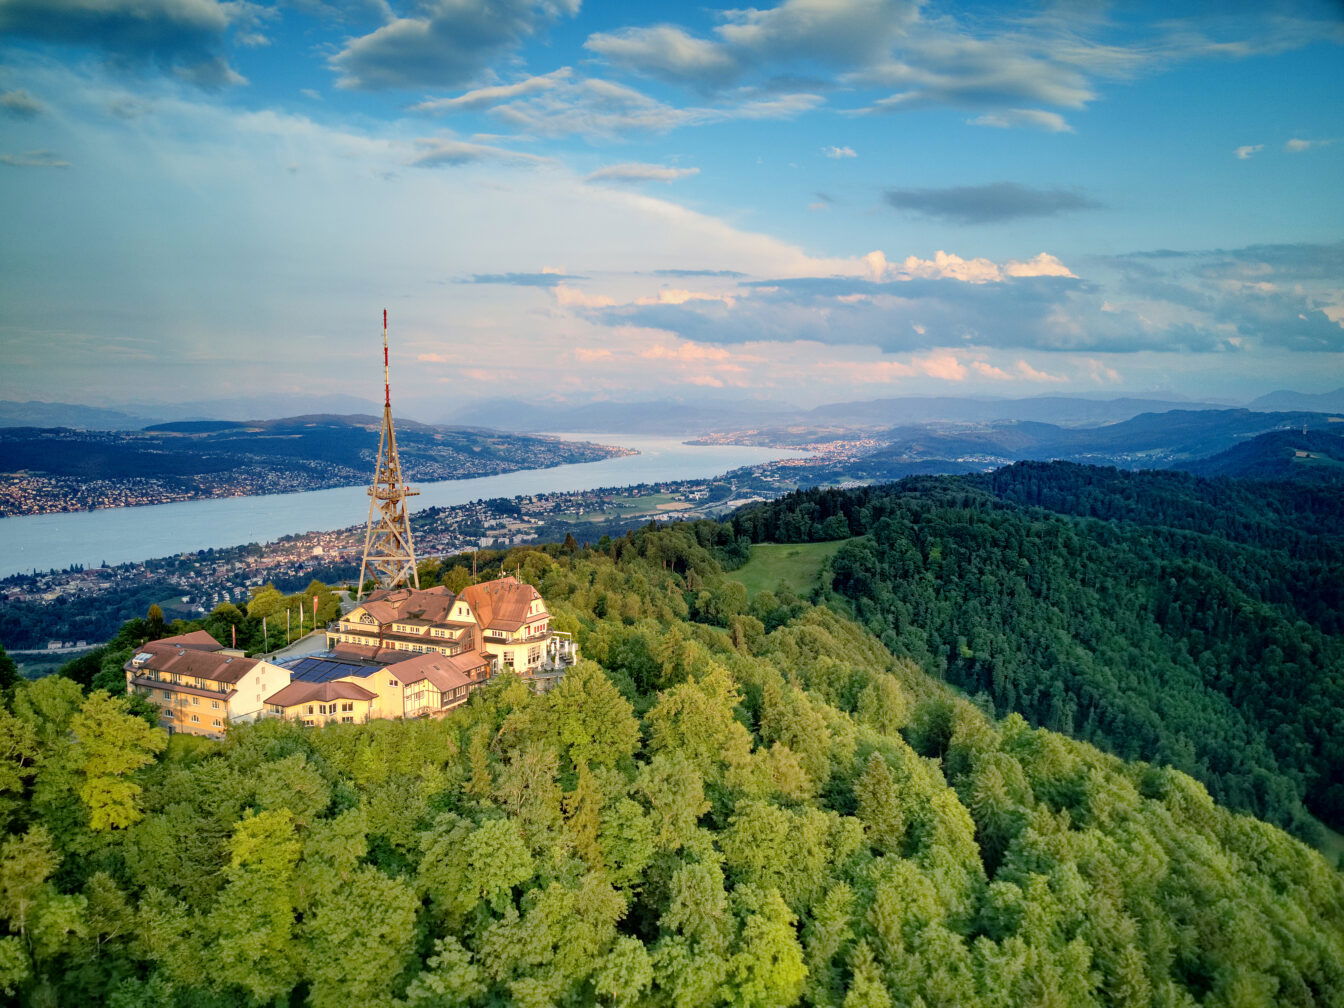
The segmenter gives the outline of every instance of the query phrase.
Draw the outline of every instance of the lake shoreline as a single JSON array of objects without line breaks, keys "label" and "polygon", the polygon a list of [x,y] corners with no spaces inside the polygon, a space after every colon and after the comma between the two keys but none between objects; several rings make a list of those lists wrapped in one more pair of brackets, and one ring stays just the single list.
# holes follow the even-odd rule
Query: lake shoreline
[{"label": "lake shoreline", "polygon": [[[152,505],[0,518],[0,578],[63,570],[75,565],[88,568],[154,559],[361,525],[367,516],[368,502],[364,484],[291,493],[211,498]],[[743,467],[801,455],[797,452],[742,446],[689,446],[680,438],[548,431],[548,436],[621,448],[625,454],[593,461],[519,470],[492,476],[436,481],[416,486],[417,496],[410,501],[413,513],[435,506],[455,506],[473,501],[712,477]]]}]

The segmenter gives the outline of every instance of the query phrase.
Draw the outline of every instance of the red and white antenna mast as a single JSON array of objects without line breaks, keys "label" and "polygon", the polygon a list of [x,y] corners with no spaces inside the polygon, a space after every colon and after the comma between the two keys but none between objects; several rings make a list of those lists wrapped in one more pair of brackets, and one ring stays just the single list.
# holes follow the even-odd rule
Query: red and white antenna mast
[{"label": "red and white antenna mast", "polygon": [[361,598],[366,580],[372,578],[380,590],[408,583],[418,589],[418,573],[411,535],[406,499],[417,494],[403,480],[396,443],[390,400],[390,369],[387,312],[383,309],[384,380],[385,400],[379,449],[373,483],[368,491],[371,499],[362,564],[356,598]]}]

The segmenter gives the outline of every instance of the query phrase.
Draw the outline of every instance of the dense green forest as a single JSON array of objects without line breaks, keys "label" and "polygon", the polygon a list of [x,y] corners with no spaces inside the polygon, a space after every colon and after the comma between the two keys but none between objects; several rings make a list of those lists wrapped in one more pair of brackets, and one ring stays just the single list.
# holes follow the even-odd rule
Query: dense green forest
[{"label": "dense green forest", "polygon": [[1125,758],[1168,763],[1204,781],[1217,799],[1311,838],[1320,831],[1307,810],[1339,829],[1344,819],[1344,497],[1321,486],[1201,479],[1179,472],[1133,472],[1063,463],[1022,463],[986,474],[910,479],[886,486],[802,493],[738,513],[732,524],[745,540],[791,542],[854,537],[830,561],[829,593],[893,650],[963,689],[1000,717],[1016,710],[1034,724],[1090,741]]},{"label": "dense green forest", "polygon": [[723,576],[717,557],[740,550],[727,525],[691,523],[635,533],[599,549],[516,550],[506,562],[543,591],[557,627],[578,632],[585,657],[550,695],[534,696],[514,677],[499,677],[447,719],[307,728],[271,720],[231,730],[222,743],[164,735],[117,698],[58,675],[13,687],[0,714],[3,844],[0,848],[0,987],[25,1005],[106,1004],[115,1008],[259,1005],[368,1006],[837,1006],[1323,1006],[1344,1004],[1344,879],[1315,852],[1275,827],[1217,806],[1202,785],[1178,770],[1122,760],[1011,715],[997,722],[835,611],[768,589],[753,596]]}]

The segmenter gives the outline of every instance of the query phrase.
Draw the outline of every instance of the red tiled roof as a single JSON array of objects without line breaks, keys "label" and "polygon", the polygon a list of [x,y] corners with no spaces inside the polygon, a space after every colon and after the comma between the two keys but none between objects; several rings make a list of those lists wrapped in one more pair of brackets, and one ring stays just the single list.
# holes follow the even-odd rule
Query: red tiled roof
[{"label": "red tiled roof", "polygon": [[221,650],[224,646],[206,631],[202,630],[197,631],[149,642],[150,645],[169,645],[181,648],[197,650],[214,651]]},{"label": "red tiled roof", "polygon": [[480,624],[488,628],[509,631],[517,630],[528,619],[530,604],[541,597],[535,588],[511,575],[506,577],[463,588],[462,596],[471,606]]},{"label": "red tiled roof", "polygon": [[424,654],[396,666],[396,674],[407,687],[422,680],[427,680],[441,692],[468,685],[477,679],[476,673],[488,668],[489,662],[483,655],[467,653],[449,657],[431,654]]},{"label": "red tiled roof", "polygon": [[317,683],[306,681],[294,681],[266,699],[265,704],[286,707],[311,702],[324,702],[341,699],[370,701],[376,698],[376,694],[352,682],[341,680],[335,680],[326,682]]}]

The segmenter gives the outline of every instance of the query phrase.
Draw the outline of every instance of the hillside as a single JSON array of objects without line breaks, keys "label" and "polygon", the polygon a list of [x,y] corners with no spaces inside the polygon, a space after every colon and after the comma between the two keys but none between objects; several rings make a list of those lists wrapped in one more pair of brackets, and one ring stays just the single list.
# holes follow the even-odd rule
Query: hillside
[{"label": "hillside", "polygon": [[1086,427],[1067,427],[1041,422],[1023,421],[999,423],[980,428],[897,427],[879,436],[888,444],[872,457],[899,460],[915,458],[959,459],[971,455],[1007,461],[1056,459],[1121,465],[1130,468],[1155,468],[1219,453],[1251,437],[1281,428],[1326,428],[1331,422],[1324,414],[1263,412],[1207,409],[1144,413],[1116,423]]},{"label": "hillside", "polygon": [[[0,514],[47,512],[223,496],[298,491],[367,483],[373,473],[381,419],[373,416],[320,414],[265,421],[180,421],[153,426],[139,432],[97,431],[19,427],[0,429]],[[603,446],[473,428],[440,427],[399,420],[397,441],[404,472],[412,482],[464,478],[605,458],[614,452]]]},{"label": "hillside", "polygon": [[1018,711],[1032,722],[1082,738],[1123,756],[1169,763],[1203,780],[1218,799],[1311,837],[1318,831],[1307,811],[1337,827],[1344,823],[1344,739],[1338,731],[1344,705],[1344,501],[1334,490],[1294,484],[1241,485],[1169,472],[1136,473],[1067,464],[1023,463],[983,475],[910,479],[889,486],[805,493],[747,509],[732,518],[736,530],[751,541],[800,542],[859,536],[836,551],[828,577],[827,594],[893,649],[966,691],[1001,716]]},{"label": "hillside", "polygon": [[1336,483],[1344,482],[1344,430],[1300,430],[1295,429],[1269,432],[1210,457],[1182,464],[1179,468],[1199,476],[1245,478],[1268,480],[1291,480]]},{"label": "hillside", "polygon": [[713,551],[735,546],[721,525],[703,523],[636,533],[601,551],[521,550],[499,559],[542,588],[557,625],[576,631],[587,658],[546,698],[502,677],[447,720],[303,728],[273,721],[234,730],[223,744],[164,739],[110,699],[57,676],[20,687],[0,719],[9,742],[4,861],[0,986],[26,1003],[201,1005],[285,1003],[331,1006],[896,1006],[1339,1004],[1344,997],[1344,880],[1315,853],[1275,828],[1218,808],[1196,781],[1175,770],[1125,762],[1013,716],[997,723],[833,612],[765,590],[752,599],[722,575]]}]

